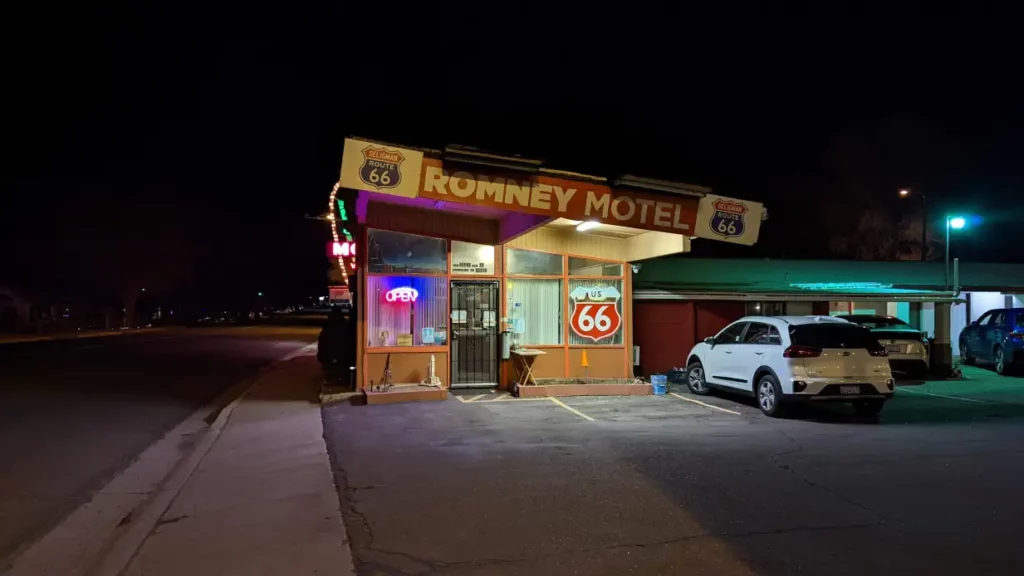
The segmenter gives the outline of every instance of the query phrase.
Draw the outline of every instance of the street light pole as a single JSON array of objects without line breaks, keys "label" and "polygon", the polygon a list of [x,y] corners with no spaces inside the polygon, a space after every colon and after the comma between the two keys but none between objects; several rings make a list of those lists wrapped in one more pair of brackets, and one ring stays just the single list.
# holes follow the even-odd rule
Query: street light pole
[{"label": "street light pole", "polygon": [[921,254],[921,260],[923,263],[926,259],[927,251],[927,226],[928,222],[927,215],[927,202],[925,196],[919,193],[922,200],[922,225]]},{"label": "street light pole", "polygon": [[949,245],[950,241],[950,216],[947,214],[945,218],[945,247],[944,270],[945,276],[944,287],[944,291],[949,292],[949,259],[950,249]]}]

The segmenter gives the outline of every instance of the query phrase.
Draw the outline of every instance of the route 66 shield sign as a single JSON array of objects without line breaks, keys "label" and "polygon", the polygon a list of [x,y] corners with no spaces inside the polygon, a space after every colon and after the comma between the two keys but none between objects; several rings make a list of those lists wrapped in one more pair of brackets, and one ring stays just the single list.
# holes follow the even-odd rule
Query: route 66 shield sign
[{"label": "route 66 shield sign", "polygon": [[359,177],[364,184],[377,190],[396,188],[401,182],[402,178],[400,166],[405,159],[401,151],[372,145],[362,149],[363,162],[359,170]]},{"label": "route 66 shield sign", "polygon": [[710,226],[712,232],[725,238],[732,238],[742,236],[745,229],[744,217],[748,210],[746,206],[741,202],[731,201],[723,199],[719,199],[713,203],[714,211],[711,217]]},{"label": "route 66 shield sign", "polygon": [[591,287],[581,286],[572,290],[569,296],[572,302],[572,313],[570,319],[570,325],[574,333],[578,336],[596,342],[616,334],[621,326],[622,320],[617,307],[621,295],[617,288],[610,286],[597,286]]}]

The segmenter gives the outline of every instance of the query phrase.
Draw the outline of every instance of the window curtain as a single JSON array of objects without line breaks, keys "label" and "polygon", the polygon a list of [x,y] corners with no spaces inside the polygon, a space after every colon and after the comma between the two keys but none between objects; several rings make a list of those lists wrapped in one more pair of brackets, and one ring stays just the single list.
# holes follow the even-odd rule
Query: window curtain
[{"label": "window curtain", "polygon": [[507,310],[514,332],[523,331],[514,335],[519,345],[558,345],[563,343],[563,297],[562,282],[558,279],[524,279],[508,278],[507,296],[509,300]]}]

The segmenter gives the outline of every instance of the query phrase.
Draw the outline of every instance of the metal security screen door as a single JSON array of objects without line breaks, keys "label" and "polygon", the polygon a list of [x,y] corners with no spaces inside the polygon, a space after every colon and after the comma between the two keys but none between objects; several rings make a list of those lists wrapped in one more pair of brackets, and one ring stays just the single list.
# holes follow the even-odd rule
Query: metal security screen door
[{"label": "metal security screen door", "polygon": [[497,282],[453,281],[451,287],[451,387],[495,387],[498,382],[498,339],[499,303]]}]

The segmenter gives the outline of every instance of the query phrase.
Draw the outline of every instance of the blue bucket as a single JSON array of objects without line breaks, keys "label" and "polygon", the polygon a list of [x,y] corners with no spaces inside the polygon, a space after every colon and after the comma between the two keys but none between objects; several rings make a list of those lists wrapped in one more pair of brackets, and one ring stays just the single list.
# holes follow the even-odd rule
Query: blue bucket
[{"label": "blue bucket", "polygon": [[667,376],[660,374],[656,374],[651,376],[651,383],[653,387],[653,393],[656,395],[663,395],[667,393]]}]

